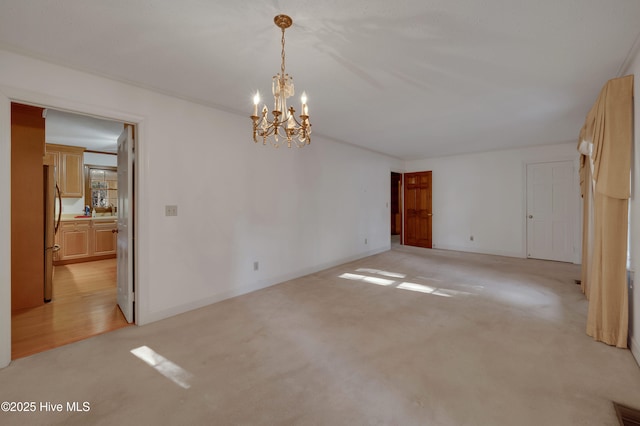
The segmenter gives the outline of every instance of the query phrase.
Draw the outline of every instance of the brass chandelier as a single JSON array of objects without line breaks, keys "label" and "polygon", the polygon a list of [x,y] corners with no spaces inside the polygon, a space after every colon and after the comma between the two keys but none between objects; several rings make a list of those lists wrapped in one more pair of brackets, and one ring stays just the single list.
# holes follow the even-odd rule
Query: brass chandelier
[{"label": "brass chandelier", "polygon": [[263,105],[260,116],[258,116],[258,105],[260,101],[259,91],[253,98],[254,103],[252,119],[253,123],[253,139],[256,144],[261,137],[264,146],[268,139],[273,147],[279,148],[286,138],[288,148],[292,147],[292,141],[298,148],[310,144],[311,125],[309,121],[307,98],[304,92],[301,97],[301,112],[299,116],[300,122],[295,116],[295,109],[291,107],[287,108],[286,99],[294,95],[293,78],[285,73],[285,29],[292,25],[292,19],[286,15],[277,15],[274,19],[275,25],[282,29],[281,48],[281,72],[272,78],[272,91],[274,98],[274,108],[272,112],[273,119],[269,121],[267,105]]}]

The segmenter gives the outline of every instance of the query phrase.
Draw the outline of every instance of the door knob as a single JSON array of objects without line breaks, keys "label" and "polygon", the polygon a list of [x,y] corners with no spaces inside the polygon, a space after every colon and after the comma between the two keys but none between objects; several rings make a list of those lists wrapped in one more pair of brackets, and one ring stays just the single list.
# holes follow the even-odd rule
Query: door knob
[{"label": "door knob", "polygon": [[533,215],[529,215],[528,218],[531,219],[533,218]]},{"label": "door knob", "polygon": [[118,233],[118,229],[112,229],[112,233]]}]

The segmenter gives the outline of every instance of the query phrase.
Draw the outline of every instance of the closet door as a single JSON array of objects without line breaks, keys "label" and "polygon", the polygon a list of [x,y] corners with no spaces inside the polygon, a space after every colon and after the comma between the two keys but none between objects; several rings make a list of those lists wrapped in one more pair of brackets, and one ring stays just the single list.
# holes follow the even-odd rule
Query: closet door
[{"label": "closet door", "polygon": [[541,259],[567,262],[571,262],[574,258],[573,239],[573,229],[577,210],[575,205],[576,193],[573,188],[574,172],[573,162],[569,161],[554,162],[527,164],[527,257]]}]

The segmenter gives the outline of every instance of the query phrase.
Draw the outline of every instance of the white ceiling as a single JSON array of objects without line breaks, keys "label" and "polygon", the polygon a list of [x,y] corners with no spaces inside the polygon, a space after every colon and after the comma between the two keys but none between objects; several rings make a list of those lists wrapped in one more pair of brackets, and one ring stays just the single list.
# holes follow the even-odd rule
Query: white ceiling
[{"label": "white ceiling", "polygon": [[73,67],[168,93],[247,116],[247,133],[237,136],[250,140],[251,97],[254,91],[270,92],[271,78],[280,68],[280,31],[271,21],[277,13],[289,14],[295,23],[286,33],[287,72],[293,75],[298,94],[306,90],[314,133],[402,158],[418,158],[575,140],[587,112],[605,81],[618,75],[640,35],[640,0],[394,0],[313,1],[309,0],[178,0],[60,0],[53,2],[23,0],[2,2],[0,17],[0,46]]},{"label": "white ceiling", "polygon": [[73,114],[52,109],[48,109],[46,114],[45,127],[45,134],[46,142],[64,145],[84,147],[89,150],[114,153],[117,152],[117,139],[124,129],[124,124],[120,122],[105,120],[83,115]]}]

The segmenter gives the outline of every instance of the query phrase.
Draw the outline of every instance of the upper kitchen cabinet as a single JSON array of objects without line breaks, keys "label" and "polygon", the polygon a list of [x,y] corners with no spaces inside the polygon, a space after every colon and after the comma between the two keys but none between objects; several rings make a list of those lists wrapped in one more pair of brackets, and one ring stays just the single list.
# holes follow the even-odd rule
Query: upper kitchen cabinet
[{"label": "upper kitchen cabinet", "polygon": [[84,154],[85,148],[71,146],[52,144],[46,144],[46,148],[45,161],[49,164],[54,164],[56,172],[56,180],[60,189],[61,197],[66,198],[82,198],[84,195],[84,178],[83,174],[84,168]]}]

